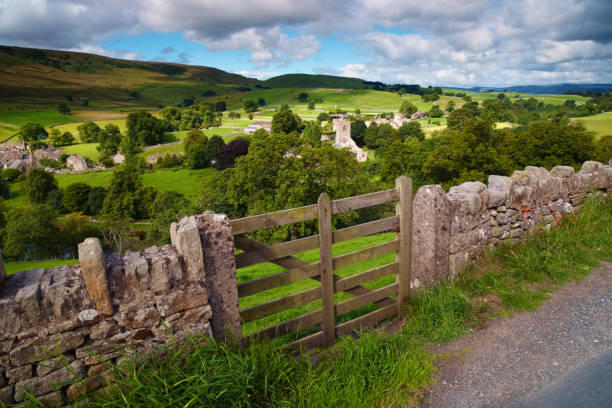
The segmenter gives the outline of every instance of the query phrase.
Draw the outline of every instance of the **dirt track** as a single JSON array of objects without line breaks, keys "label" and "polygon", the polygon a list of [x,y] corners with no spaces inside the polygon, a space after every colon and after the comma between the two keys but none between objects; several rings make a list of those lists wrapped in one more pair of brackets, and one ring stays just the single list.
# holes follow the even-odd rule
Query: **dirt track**
[{"label": "dirt track", "polygon": [[423,407],[449,408],[506,407],[524,406],[528,400],[545,387],[562,380],[576,367],[612,349],[612,263],[606,263],[604,267],[593,272],[584,280],[566,285],[553,293],[550,299],[534,312],[517,313],[513,317],[494,321],[485,328],[447,344],[433,348],[433,352],[440,355],[452,354],[439,359],[440,372],[437,385],[427,392]]}]

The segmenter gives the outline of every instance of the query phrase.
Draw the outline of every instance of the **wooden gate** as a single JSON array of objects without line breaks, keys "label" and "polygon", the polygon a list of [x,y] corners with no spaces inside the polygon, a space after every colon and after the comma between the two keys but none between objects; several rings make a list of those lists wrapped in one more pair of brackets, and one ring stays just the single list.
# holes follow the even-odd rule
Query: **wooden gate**
[{"label": "wooden gate", "polygon": [[[410,281],[412,214],[412,179],[402,176],[396,180],[396,188],[379,192],[331,201],[328,195],[324,193],[319,197],[318,204],[238,219],[231,221],[236,248],[245,251],[236,255],[236,269],[264,262],[270,262],[283,267],[284,271],[239,284],[238,293],[241,298],[306,279],[311,279],[321,282],[320,286],[240,310],[241,320],[246,323],[321,299],[323,308],[266,328],[248,336],[245,340],[249,341],[255,338],[272,338],[308,328],[318,328],[317,332],[295,341],[294,346],[306,348],[333,344],[336,336],[375,325],[379,322],[401,312],[401,305],[409,297]],[[266,245],[246,235],[254,231],[317,219],[320,234],[304,238],[272,245]],[[387,203],[396,201],[396,216],[332,231],[332,215]],[[398,231],[397,239],[336,257],[332,257],[332,244],[386,231]],[[378,257],[391,252],[397,253],[395,262],[344,278],[333,273],[337,269]],[[336,324],[336,317],[369,304],[376,304],[380,308],[355,319]],[[397,275],[394,283],[372,291],[362,284],[391,274]],[[309,263],[293,256],[298,253],[320,247],[320,262]],[[334,294],[338,292],[345,292],[355,297],[334,304]]]}]

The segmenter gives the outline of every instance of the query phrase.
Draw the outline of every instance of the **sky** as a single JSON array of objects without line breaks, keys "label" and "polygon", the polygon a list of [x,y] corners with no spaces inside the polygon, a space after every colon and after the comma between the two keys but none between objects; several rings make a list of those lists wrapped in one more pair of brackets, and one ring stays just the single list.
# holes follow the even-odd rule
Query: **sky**
[{"label": "sky", "polygon": [[87,52],[119,58],[210,66],[251,77],[263,79],[286,73],[302,73],[340,75],[375,81],[441,86],[499,86],[564,83],[612,83],[612,0],[509,0],[505,1],[457,0],[232,0],[224,2],[217,0],[0,0],[0,44]]}]

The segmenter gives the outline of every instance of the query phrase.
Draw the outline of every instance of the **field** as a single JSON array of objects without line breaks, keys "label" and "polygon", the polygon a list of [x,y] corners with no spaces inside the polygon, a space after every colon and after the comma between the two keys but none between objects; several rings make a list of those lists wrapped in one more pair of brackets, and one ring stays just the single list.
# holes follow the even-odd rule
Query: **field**
[{"label": "field", "polygon": [[48,111],[36,111],[34,112],[4,112],[0,113],[0,122],[7,123],[19,127],[27,123],[32,122],[41,124],[43,127],[47,127],[59,124],[77,122],[73,117],[60,114],[58,112]]},{"label": "field", "polygon": [[97,150],[98,143],[80,143],[82,144],[77,144],[66,146],[59,148],[65,152],[65,153],[70,154],[78,154],[84,157],[89,158],[95,162],[97,162],[100,153]]},{"label": "field", "polygon": [[606,135],[612,135],[612,112],[606,112],[601,114],[585,117],[580,118],[576,118],[573,120],[582,122],[588,130],[595,132],[597,138]]}]

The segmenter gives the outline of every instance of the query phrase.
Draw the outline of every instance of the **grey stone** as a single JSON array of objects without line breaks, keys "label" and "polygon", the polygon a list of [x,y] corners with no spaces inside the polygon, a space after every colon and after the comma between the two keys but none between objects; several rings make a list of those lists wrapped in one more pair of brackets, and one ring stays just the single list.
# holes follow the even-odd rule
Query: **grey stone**
[{"label": "grey stone", "polygon": [[474,215],[486,208],[488,199],[487,186],[480,182],[467,182],[457,186],[451,187],[447,196],[448,199],[454,214],[461,214]]},{"label": "grey stone", "polygon": [[497,215],[496,219],[497,223],[501,225],[504,224],[508,224],[510,221],[510,217],[505,213],[501,213]]},{"label": "grey stone", "polygon": [[68,365],[75,360],[74,354],[65,354],[63,357],[50,359],[39,362],[36,368],[36,374],[40,377],[44,377],[50,373]]},{"label": "grey stone", "polygon": [[503,206],[506,202],[509,193],[512,180],[510,177],[494,175],[490,175],[488,179],[488,183],[489,201],[488,206],[491,207]]},{"label": "grey stone", "polygon": [[491,236],[496,238],[501,237],[506,230],[504,227],[493,227],[491,231]]},{"label": "grey stone", "polygon": [[593,173],[597,171],[602,169],[604,167],[603,163],[602,163],[595,161],[587,161],[585,162],[584,162],[581,168],[580,172]]},{"label": "grey stone", "polygon": [[33,368],[31,364],[7,369],[6,374],[9,380],[9,384],[14,384],[18,382],[32,377],[33,375]]},{"label": "grey stone", "polygon": [[556,166],[551,169],[550,174],[555,177],[566,178],[570,178],[575,172],[574,168],[570,166]]},{"label": "grey stone", "polygon": [[545,215],[543,218],[543,219],[546,224],[550,224],[554,222],[554,216],[552,215]]},{"label": "grey stone", "polygon": [[10,352],[10,361],[13,366],[20,366],[43,359],[49,356],[46,350],[65,352],[73,350],[85,342],[85,336],[79,332],[66,332],[52,336],[39,338],[17,347]]},{"label": "grey stone", "polygon": [[[160,320],[160,315],[155,307],[147,307],[132,312],[126,313],[122,317],[120,322],[126,329],[130,330],[138,328],[151,327],[155,326]],[[176,294],[178,292],[171,292]]]},{"label": "grey stone", "polygon": [[453,254],[462,251],[466,250],[471,247],[476,245],[480,242],[485,241],[489,238],[490,234],[489,230],[485,228],[479,228],[464,233],[452,234],[450,241],[450,253]]},{"label": "grey stone", "polygon": [[149,265],[146,259],[138,252],[127,252],[125,256],[125,271],[126,279],[131,288],[138,290],[148,290],[150,277],[149,270]]},{"label": "grey stone", "polygon": [[191,282],[203,282],[205,278],[205,269],[202,245],[199,236],[199,230],[194,216],[182,218],[179,223],[172,223],[170,228],[171,242],[176,248],[178,252],[183,258],[187,271],[187,280]]},{"label": "grey stone", "polygon": [[505,206],[500,206],[496,208],[496,211],[499,212],[505,212],[507,211],[507,207]]},{"label": "grey stone", "polygon": [[509,230],[507,230],[503,232],[500,238],[500,239],[504,240],[510,237],[510,233]]},{"label": "grey stone", "polygon": [[451,209],[447,196],[439,185],[427,185],[419,188],[414,198],[413,203],[412,247],[411,284],[413,288],[429,287],[448,277],[451,234]]},{"label": "grey stone", "polygon": [[559,212],[562,214],[570,214],[574,213],[572,204],[565,202],[559,207]]},{"label": "grey stone", "polygon": [[119,331],[119,327],[117,325],[114,321],[109,319],[110,320],[104,320],[90,327],[90,339],[104,339],[115,334]]},{"label": "grey stone", "polygon": [[517,238],[521,236],[522,235],[522,231],[520,228],[517,228],[510,230],[510,238]]},{"label": "grey stone", "polygon": [[0,388],[0,402],[4,404],[9,405],[14,403],[13,394],[14,396],[14,387],[15,386],[11,385],[3,388]]},{"label": "grey stone", "polygon": [[449,278],[454,279],[459,276],[463,268],[469,261],[469,256],[467,251],[463,251],[456,254],[449,255]]},{"label": "grey stone", "polygon": [[494,209],[489,209],[489,213],[492,217],[496,217],[498,214],[498,212]]},{"label": "grey stone", "polygon": [[101,317],[101,314],[95,309],[87,309],[80,312],[79,313],[77,319],[78,317],[79,322],[86,323],[94,321]]},{"label": "grey stone", "polygon": [[41,317],[41,312],[39,304],[39,293],[40,281],[45,269],[35,269],[33,270],[25,271],[24,274],[23,286],[18,291],[15,297],[15,301],[19,303],[26,315],[31,325],[33,325],[37,323]]},{"label": "grey stone", "polygon": [[51,392],[44,395],[40,395],[36,397],[37,401],[44,407],[53,407],[64,406],[64,398],[62,392]]},{"label": "grey stone", "polygon": [[196,216],[196,220],[200,234],[201,245],[203,249],[206,275],[205,284],[209,303],[213,311],[212,324],[212,330],[216,339],[222,339],[229,335],[237,338],[241,338],[241,324],[239,312],[238,297],[234,251],[234,241],[230,220],[224,214],[203,214]]},{"label": "grey stone", "polygon": [[17,383],[14,397],[16,402],[20,402],[24,400],[25,396],[25,390],[28,390],[37,396],[44,395],[53,392],[57,383],[67,383],[80,380],[85,376],[85,366],[82,361],[76,360],[70,364],[70,368],[66,367],[55,371],[43,377],[37,377],[21,381]]},{"label": "grey stone", "polygon": [[206,304],[208,300],[206,290],[205,288],[198,286],[187,287],[186,291],[172,292],[163,295],[159,295],[155,297],[156,302],[159,313],[162,317],[168,316],[184,310],[199,306],[202,306]]},{"label": "grey stone", "polygon": [[106,264],[100,241],[96,238],[88,238],[83,242],[78,245],[79,258],[88,293],[91,300],[95,302],[97,309],[102,310],[103,314],[111,315],[113,310],[106,271]]}]

